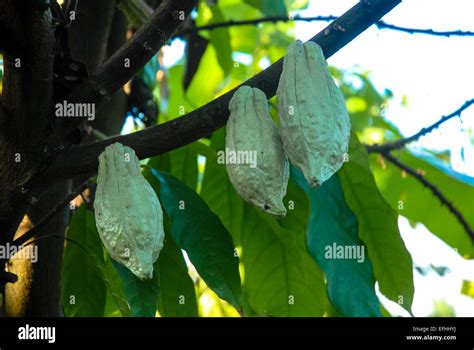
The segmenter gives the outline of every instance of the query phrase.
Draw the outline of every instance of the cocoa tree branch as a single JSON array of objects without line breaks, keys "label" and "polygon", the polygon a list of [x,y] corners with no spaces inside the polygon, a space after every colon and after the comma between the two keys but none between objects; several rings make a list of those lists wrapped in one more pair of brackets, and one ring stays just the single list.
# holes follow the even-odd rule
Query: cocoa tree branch
[{"label": "cocoa tree branch", "polygon": [[407,144],[417,140],[421,137],[431,132],[437,128],[442,124],[447,121],[455,117],[461,117],[462,112],[474,104],[474,99],[464,101],[463,105],[453,112],[448,115],[441,117],[438,121],[431,125],[425,128],[423,128],[412,136],[405,138],[392,142],[380,145],[376,144],[367,146],[368,152],[377,152],[379,153],[403,148]]},{"label": "cocoa tree branch", "polygon": [[[199,0],[183,0],[179,1],[167,0],[162,3],[146,22],[134,35],[131,40],[127,41],[123,46],[108,59],[98,71],[83,83],[77,86],[65,100],[69,103],[88,103],[95,104],[97,109],[142,68],[171,37],[174,32],[197,4]],[[62,126],[58,132],[61,135],[65,135],[76,128],[81,122],[80,118],[69,118]]]},{"label": "cocoa tree branch", "polygon": [[[248,20],[233,20],[190,28],[179,32],[174,35],[173,38],[183,37],[187,34],[193,33],[206,30],[216,30],[214,29],[236,26],[257,25],[263,23],[272,23],[283,22],[300,21],[304,22],[323,21],[327,22],[332,21],[338,18],[338,16],[330,15],[326,16],[303,17],[297,16],[271,16]],[[458,30],[446,31],[438,31],[431,29],[424,29],[403,27],[387,23],[383,21],[378,21],[374,23],[379,29],[388,29],[413,34],[424,34],[436,36],[443,36],[447,37],[454,36],[474,36],[474,32]]]},{"label": "cocoa tree branch", "polygon": [[272,23],[283,22],[300,21],[307,22],[320,21],[329,22],[337,19],[338,16],[329,15],[327,16],[301,17],[299,16],[292,17],[288,16],[271,16],[254,19],[246,20],[232,20],[200,26],[190,28],[180,31],[172,37],[175,38],[182,37],[192,33],[195,33],[206,30],[213,30],[221,28],[225,28],[229,27],[238,26],[257,25],[263,23]]},{"label": "cocoa tree branch", "polygon": [[[98,157],[105,147],[115,142],[119,142],[134,149],[140,159],[151,157],[176,149],[199,139],[216,131],[226,124],[229,113],[227,106],[236,88],[203,106],[179,118],[170,121],[132,134],[114,137],[106,140],[78,147],[73,147],[60,153],[53,163],[40,175],[28,185],[32,189],[37,190],[43,186],[84,173],[97,171]],[[322,47],[326,58],[331,56],[351,41],[401,2],[401,0],[363,0],[357,4],[311,39]],[[281,59],[263,71],[242,84],[259,88],[270,98],[275,95],[282,68],[283,60]]]},{"label": "cocoa tree branch", "polygon": [[446,196],[439,190],[437,186],[428,180],[421,174],[414,169],[410,167],[402,162],[397,158],[387,151],[378,151],[382,156],[394,165],[408,174],[412,176],[430,190],[434,196],[438,198],[442,204],[446,206],[450,212],[454,215],[465,231],[468,234],[472,241],[474,241],[474,232],[472,228],[471,228],[462,214]]},{"label": "cocoa tree branch", "polygon": [[11,246],[19,247],[23,245],[32,238],[37,235],[40,230],[48,225],[50,220],[63,208],[69,204],[69,203],[91,185],[88,180],[87,180],[76,188],[58,204],[47,214],[32,228],[16,239],[12,242]]},{"label": "cocoa tree branch", "polygon": [[408,28],[386,23],[387,22],[381,21],[377,21],[376,26],[380,29],[387,29],[399,31],[411,34],[423,34],[435,36],[443,36],[447,37],[454,36],[474,36],[474,32],[470,31],[455,30],[447,31],[438,31],[431,29]]}]

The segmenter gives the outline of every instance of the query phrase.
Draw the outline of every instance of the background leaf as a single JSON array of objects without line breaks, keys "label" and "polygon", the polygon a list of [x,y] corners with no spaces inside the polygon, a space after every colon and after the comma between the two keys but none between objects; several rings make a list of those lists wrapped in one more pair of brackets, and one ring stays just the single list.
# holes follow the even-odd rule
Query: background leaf
[{"label": "background leaf", "polygon": [[410,310],[412,304],[414,291],[412,259],[400,235],[397,221],[399,216],[387,203],[381,195],[375,183],[374,177],[370,170],[368,156],[364,146],[360,144],[354,132],[351,136],[349,151],[349,161],[345,163],[338,173],[346,201],[352,211],[356,215],[359,225],[359,236],[368,249],[368,255],[373,264],[374,274],[379,284],[381,292],[392,301],[399,302],[405,309]]},{"label": "background leaf", "polygon": [[[217,58],[218,62],[224,73],[224,76],[227,76],[230,72],[232,65],[232,50],[230,36],[228,28],[221,28],[210,31],[210,41],[216,50]],[[212,14],[212,18],[209,24],[225,22],[225,18],[220,10],[217,6],[212,6],[211,9]]]},{"label": "background leaf", "polygon": [[[377,184],[387,203],[400,214],[410,219],[424,224],[430,231],[452,247],[457,249],[460,254],[466,257],[472,256],[472,242],[464,229],[450,211],[431,192],[412,176],[405,174],[398,168],[387,161],[382,161],[381,155],[371,155],[371,165]],[[399,156],[400,161],[423,174],[425,178],[437,186],[463,215],[472,228],[474,225],[474,201],[465,198],[474,198],[474,187],[465,182],[463,177],[456,178],[451,176],[444,171],[422,159],[421,159],[406,151],[400,151]]]},{"label": "background leaf", "polygon": [[284,0],[243,0],[248,4],[260,10],[264,16],[286,16],[287,12]]},{"label": "background leaf", "polygon": [[[103,248],[95,224],[95,220],[92,213],[88,211],[86,205],[82,205],[77,209],[72,217],[67,234],[68,239],[74,240],[67,243],[65,250],[62,283],[62,291],[64,311],[66,316],[99,317],[103,316],[105,308],[106,294],[106,286],[101,274],[96,265],[96,263],[87,253],[84,248],[99,259],[103,259],[99,262],[104,264],[103,257]],[[78,246],[75,242],[79,242],[82,247]]]}]

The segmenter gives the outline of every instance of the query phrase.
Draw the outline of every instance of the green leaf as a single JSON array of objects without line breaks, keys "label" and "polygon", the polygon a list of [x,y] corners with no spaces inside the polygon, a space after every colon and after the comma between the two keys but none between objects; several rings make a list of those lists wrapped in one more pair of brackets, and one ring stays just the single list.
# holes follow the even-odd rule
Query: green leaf
[{"label": "green leaf", "polygon": [[389,206],[380,193],[375,183],[374,177],[369,168],[369,159],[364,146],[360,144],[356,136],[352,133],[349,150],[349,161],[345,163],[338,173],[339,179],[343,189],[346,202],[357,218],[359,225],[359,236],[366,246],[368,251],[368,255],[373,265],[374,274],[379,284],[381,292],[391,300],[399,303],[407,310],[411,309],[414,293],[412,260],[400,235],[397,222],[399,215]]},{"label": "green leaf", "polygon": [[307,8],[309,4],[309,0],[285,0],[285,3],[288,9],[291,10],[302,10]]},{"label": "green leaf", "polygon": [[182,79],[184,72],[183,65],[177,64],[169,69],[168,87],[169,91],[168,102],[165,108],[160,108],[160,111],[166,111],[161,119],[164,122],[177,118],[191,111],[195,108],[186,97],[183,88]]},{"label": "green leaf", "polygon": [[241,260],[243,264],[245,273],[244,283],[245,295],[251,308],[259,315],[265,315],[287,317],[294,316],[298,317],[309,316],[313,317],[322,316],[327,304],[324,277],[322,272],[308,253],[305,244],[305,232],[297,232],[284,229],[279,226],[275,219],[266,214],[246,205],[241,240],[242,253]]},{"label": "green leaf", "polygon": [[[153,157],[148,161],[147,165],[160,171],[168,172],[193,189],[196,189],[197,185],[198,172],[197,159],[198,154],[192,145],[188,145],[162,155]],[[151,172],[145,172],[145,177],[149,182],[155,179]],[[155,189],[159,195],[159,185]]]},{"label": "green leaf", "polygon": [[124,293],[123,288],[122,282],[119,276],[117,271],[114,267],[111,260],[110,256],[106,252],[105,259],[105,266],[100,269],[105,282],[107,286],[107,296],[106,309],[104,313],[104,317],[113,316],[119,316],[120,313],[124,317],[130,317],[132,313],[129,305]]},{"label": "green leaf", "polygon": [[[347,205],[337,176],[333,176],[319,188],[310,188],[299,169],[291,167],[291,176],[308,194],[311,204],[311,214],[306,235],[308,249],[311,255],[326,274],[328,294],[332,303],[343,316],[364,317],[381,316],[378,299],[375,292],[375,282],[370,261],[365,254],[365,247],[358,237],[358,224],[357,219]],[[354,248],[353,253],[361,253],[351,256],[337,256],[338,249],[345,249]]]},{"label": "green leaf", "polygon": [[122,282],[125,295],[131,308],[133,317],[154,317],[156,313],[159,288],[158,263],[154,264],[153,278],[151,280],[141,281],[126,267],[112,259],[112,262],[119,275]]},{"label": "green leaf", "polygon": [[198,169],[197,166],[197,153],[189,146],[182,147],[169,153],[171,164],[171,173],[180,180],[195,191],[197,184]]},{"label": "green leaf", "polygon": [[88,253],[93,254],[98,258],[103,256],[103,248],[95,225],[95,221],[92,213],[88,211],[85,205],[81,205],[76,211],[71,220],[67,234],[68,242],[65,250],[62,280],[62,291],[64,311],[66,316],[93,317],[100,317],[104,314],[106,298],[106,286],[100,272],[97,267],[97,263],[104,264],[103,258],[98,262],[94,261]]},{"label": "green leaf", "polygon": [[203,180],[201,195],[211,209],[220,219],[224,225],[231,234],[236,244],[240,244],[240,233],[243,222],[244,208],[244,201],[238,196],[229,180],[224,166],[217,163],[217,155],[215,150],[221,150],[225,148],[224,142],[225,138],[225,130],[221,129],[213,134],[211,145],[206,153],[202,152],[200,153],[206,157],[205,174]]},{"label": "green leaf", "polygon": [[303,316],[321,316],[328,304],[325,291],[324,276],[307,251],[305,244],[306,223],[309,211],[305,193],[295,185],[290,184],[285,202],[289,205],[287,217],[282,221],[278,222],[270,216],[244,203],[234,190],[228,178],[224,165],[218,164],[216,152],[224,148],[225,130],[221,129],[213,135],[211,144],[212,148],[206,147],[199,153],[206,156],[206,168],[203,181],[202,196],[223,221],[242,250],[241,261],[244,273],[244,315]]},{"label": "green leaf", "polygon": [[[472,253],[472,242],[462,226],[446,206],[442,205],[439,199],[432,194],[431,190],[427,188],[415,178],[403,172],[388,161],[381,161],[380,155],[371,155],[371,165],[378,186],[384,197],[393,209],[397,210],[399,214],[417,222],[424,224],[430,231],[459,252],[462,256],[469,257]],[[429,181],[434,184],[461,213],[471,227],[474,227],[474,205],[472,200],[465,200],[469,198],[474,198],[474,188],[466,177],[449,171],[439,163],[434,163],[433,159],[421,159],[406,151],[400,151],[399,158],[401,162],[418,171]]]},{"label": "green leaf", "polygon": [[284,0],[244,0],[244,2],[260,10],[264,16],[286,16],[287,12]]},{"label": "green leaf", "polygon": [[[116,308],[122,316],[127,317],[131,316],[132,312],[129,305],[126,297],[124,293],[122,282],[119,276],[117,271],[113,265],[112,260],[108,254],[109,253],[104,254],[105,261],[105,265],[100,267],[99,269],[106,284],[108,292],[107,297],[108,299],[112,298],[112,300],[115,304]],[[107,315],[107,312],[111,312],[112,308],[111,302],[108,301],[104,315]]]},{"label": "green leaf", "polygon": [[[224,72],[224,76],[226,76],[230,73],[232,65],[232,53],[231,40],[228,28],[221,28],[210,31],[210,40],[211,44],[215,47],[218,61],[220,66]],[[210,20],[209,24],[225,22],[225,19],[222,13],[217,6],[211,7],[212,15],[211,22]]]},{"label": "green leaf", "polygon": [[[253,25],[247,26],[232,26],[228,28],[231,38],[231,46],[234,51],[243,52],[253,54],[258,44],[259,28]],[[243,2],[236,2],[235,0],[227,1],[220,0],[218,4],[219,8],[223,15],[226,21],[233,20],[243,20],[251,18],[257,18],[261,16],[260,11],[249,5]]]},{"label": "green leaf", "polygon": [[198,309],[193,282],[188,274],[188,270],[181,250],[169,235],[170,229],[166,227],[165,243],[164,247],[160,254],[158,261],[160,286],[160,292],[158,302],[158,308],[161,316],[170,317],[198,317]]},{"label": "green leaf", "polygon": [[199,274],[210,288],[221,298],[227,301],[237,308],[241,307],[241,285],[238,267],[238,259],[234,254],[234,245],[231,237],[219,218],[213,213],[198,194],[171,175],[153,170],[153,174],[158,178],[161,184],[160,191],[161,200],[172,224],[172,236],[180,248],[186,251],[191,261]]},{"label": "green leaf", "polygon": [[[158,259],[159,283],[160,289],[158,301],[158,309],[161,316],[168,317],[188,317],[198,316],[198,310],[194,285],[188,273],[188,269],[181,250],[175,243],[170,235],[171,229],[168,217],[164,214],[164,223],[165,237],[164,246],[160,254]],[[153,158],[148,164],[149,166],[153,165],[160,166],[160,169],[164,169],[169,170],[169,158],[170,152],[161,156]],[[160,194],[160,182],[152,173],[150,169],[147,169],[142,173],[158,195]]]}]

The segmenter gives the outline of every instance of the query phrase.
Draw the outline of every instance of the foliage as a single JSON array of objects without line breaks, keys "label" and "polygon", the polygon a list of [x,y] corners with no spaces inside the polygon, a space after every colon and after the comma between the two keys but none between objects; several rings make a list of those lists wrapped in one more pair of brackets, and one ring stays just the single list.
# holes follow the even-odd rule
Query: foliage
[{"label": "foliage", "polygon": [[[294,168],[284,203],[289,213],[280,221],[246,203],[235,193],[222,164],[217,164],[217,152],[224,149],[225,130],[221,129],[210,137],[144,162],[144,174],[159,196],[166,214],[166,235],[164,248],[155,266],[155,278],[147,285],[141,285],[118,266],[118,273],[102,247],[95,226],[93,214],[84,206],[77,209],[70,223],[68,237],[79,244],[67,242],[63,278],[63,304],[67,316],[161,315],[166,316],[230,315],[259,316],[379,316],[388,315],[380,306],[375,289],[376,281],[382,294],[410,310],[414,292],[412,260],[400,236],[397,221],[399,215],[426,226],[430,231],[467,257],[472,255],[472,244],[460,225],[424,186],[375,154],[369,156],[361,143],[382,142],[394,140],[403,136],[397,128],[383,118],[384,107],[391,96],[390,90],[379,93],[372,84],[368,73],[331,70],[345,96],[353,127],[349,160],[339,172],[318,189],[309,189]],[[284,55],[287,45],[294,39],[292,23],[269,23],[258,26],[232,27],[198,33],[210,41],[188,88],[183,88],[184,58],[169,68],[160,67],[166,74],[167,91],[160,96],[160,123],[172,120],[208,102],[235,87]],[[474,206],[463,198],[474,195],[471,179],[461,177],[438,159],[404,149],[399,155],[402,161],[423,173],[455,202],[470,224],[474,227]],[[296,8],[305,8],[307,1],[219,0],[216,6],[210,1],[201,1],[195,19],[198,26],[232,19],[237,20],[257,18],[262,15],[283,15]],[[334,244],[364,247],[365,258],[362,263],[349,259],[326,259],[325,248]],[[76,304],[70,304],[70,295],[75,295]],[[180,210],[180,200],[186,209]]]}]

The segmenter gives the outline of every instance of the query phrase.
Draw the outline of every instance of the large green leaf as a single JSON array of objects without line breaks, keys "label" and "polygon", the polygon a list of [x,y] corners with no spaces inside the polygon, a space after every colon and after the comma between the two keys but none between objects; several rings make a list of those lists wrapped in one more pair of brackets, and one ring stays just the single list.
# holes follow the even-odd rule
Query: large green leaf
[{"label": "large green leaf", "polygon": [[291,184],[285,202],[288,206],[287,218],[279,222],[270,216],[244,203],[234,190],[229,180],[223,164],[217,164],[216,151],[224,149],[225,130],[220,130],[213,135],[211,146],[198,152],[206,157],[206,167],[201,194],[211,208],[223,219],[242,251],[241,261],[243,266],[245,295],[244,304],[245,315],[302,316],[322,316],[327,303],[324,280],[324,276],[307,251],[305,244],[305,233],[308,214],[308,202],[303,191]]},{"label": "large green leaf", "polygon": [[[211,31],[210,36],[210,40],[211,44],[215,47],[218,62],[224,73],[224,76],[227,76],[230,72],[233,63],[232,58],[232,53],[231,40],[228,28],[220,28]],[[211,20],[209,24],[225,22],[225,18],[220,10],[217,6],[211,6],[212,16]]]},{"label": "large green leaf", "polygon": [[[66,316],[95,317],[100,317],[104,315],[106,296],[106,286],[100,272],[97,267],[97,263],[103,264],[103,248],[95,225],[95,221],[92,213],[87,210],[86,205],[83,205],[76,210],[71,220],[67,234],[69,241],[66,246],[64,258],[62,285],[63,305]],[[92,253],[100,262],[95,261],[91,256]]]},{"label": "large green leaf", "polygon": [[227,172],[225,171],[224,166],[217,163],[217,155],[215,149],[220,150],[224,149],[225,130],[221,129],[215,133],[212,138],[212,148],[209,147],[207,152],[199,152],[206,157],[205,173],[202,186],[201,195],[211,209],[220,219],[231,234],[236,244],[240,245],[240,233],[243,222],[244,208],[244,201],[238,196],[228,178]]},{"label": "large green leaf", "polygon": [[[398,168],[387,161],[382,161],[381,155],[371,155],[371,165],[378,186],[387,202],[400,214],[412,220],[423,223],[429,230],[458,251],[462,255],[468,257],[472,254],[472,242],[464,229],[453,214],[434,196],[430,190],[413,177],[403,172]],[[436,186],[461,213],[472,228],[474,225],[474,187],[469,184],[469,180],[459,175],[454,175],[453,171],[446,173],[440,164],[433,165],[428,162],[413,155],[407,151],[400,151],[399,158],[401,162],[416,170]]]},{"label": "large green leaf", "polygon": [[123,285],[124,292],[132,311],[132,316],[137,317],[154,317],[156,313],[159,288],[158,263],[154,263],[153,277],[152,279],[143,281],[138,279],[129,269],[114,260],[112,260],[113,265],[117,271]]},{"label": "large green leaf", "polygon": [[[258,43],[258,37],[259,27],[252,25],[247,26],[231,26],[229,30],[231,38],[231,46],[233,50],[238,52],[253,53],[255,50]],[[225,19],[225,21],[234,20],[243,20],[251,18],[257,18],[261,16],[259,10],[243,2],[237,2],[233,0],[218,1],[219,8]]]},{"label": "large green leaf", "polygon": [[152,170],[153,174],[158,178],[161,184],[160,189],[160,196],[164,207],[171,221],[173,238],[180,248],[186,251],[191,261],[200,275],[209,287],[220,297],[229,302],[237,308],[241,307],[241,285],[238,267],[238,259],[234,254],[235,249],[230,235],[220,220],[209,208],[198,194],[174,177],[165,173]]},{"label": "large green leaf", "polygon": [[[328,294],[333,305],[345,316],[381,316],[378,300],[375,291],[375,282],[370,261],[365,254],[365,247],[358,237],[358,224],[357,219],[347,205],[337,176],[333,176],[319,188],[310,188],[299,169],[291,167],[291,176],[308,194],[311,204],[311,214],[306,235],[307,245],[310,253],[326,274]],[[351,253],[362,253],[349,256],[343,254],[337,255],[339,250],[351,249]]]},{"label": "large green leaf", "polygon": [[[198,311],[194,284],[189,275],[186,263],[181,250],[176,244],[171,236],[171,229],[168,217],[164,214],[164,221],[165,239],[163,248],[158,259],[159,283],[160,288],[158,302],[158,309],[161,316],[170,317],[178,317],[182,316],[186,317],[198,316]],[[155,166],[164,171],[168,171],[172,168],[169,162],[170,152],[161,156],[152,158],[148,164],[148,166]],[[160,182],[152,173],[151,169],[146,169],[143,174],[159,197],[160,194]]]},{"label": "large green leaf", "polygon": [[364,146],[360,144],[356,136],[352,133],[350,142],[349,155],[349,161],[344,164],[338,174],[347,204],[356,216],[359,224],[359,236],[366,246],[368,251],[368,255],[373,265],[374,274],[379,284],[381,292],[391,300],[397,302],[409,311],[412,304],[414,291],[412,259],[400,235],[397,222],[398,218],[397,214],[384,199],[377,188],[373,175],[369,167],[369,158]]},{"label": "large green leaf", "polygon": [[184,70],[183,65],[177,64],[169,69],[168,80],[168,84],[169,94],[167,104],[160,109],[162,112],[165,111],[160,118],[160,123],[161,121],[165,122],[179,117],[183,115],[192,111],[196,107],[185,97],[185,93],[183,89],[182,76],[183,78]]},{"label": "large green leaf", "polygon": [[306,250],[304,232],[291,231],[281,228],[275,220],[267,214],[246,205],[241,237],[242,254],[241,258],[245,273],[244,283],[245,295],[251,308],[259,315],[284,316],[322,316],[327,305],[325,286],[323,274]]},{"label": "large green leaf", "polygon": [[[208,45],[193,79],[188,88],[185,97],[190,103],[195,108],[199,107],[214,99],[225,77],[224,71],[220,67],[218,49],[213,45]],[[178,105],[182,105],[183,103],[178,101]]]},{"label": "large green leaf", "polygon": [[171,173],[180,180],[195,191],[197,184],[198,173],[197,162],[197,153],[189,145],[184,147],[180,148],[169,153],[171,164]]},{"label": "large green leaf", "polygon": [[195,291],[193,282],[188,274],[188,270],[181,250],[173,240],[171,236],[167,233],[165,237],[165,244],[163,249],[160,254],[158,261],[160,292],[158,302],[158,308],[161,316],[170,317],[198,317],[198,310]]}]

